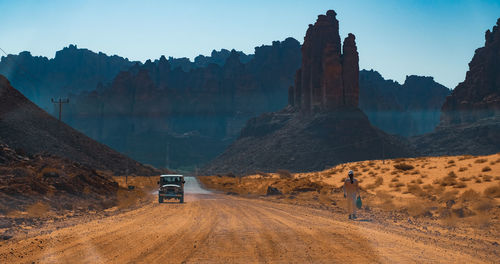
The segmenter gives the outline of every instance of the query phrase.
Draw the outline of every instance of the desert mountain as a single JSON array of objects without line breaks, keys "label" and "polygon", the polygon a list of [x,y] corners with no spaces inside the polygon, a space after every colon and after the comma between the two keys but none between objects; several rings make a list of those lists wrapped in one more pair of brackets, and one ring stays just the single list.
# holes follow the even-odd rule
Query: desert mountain
[{"label": "desert mountain", "polygon": [[407,76],[403,84],[390,80],[385,80],[378,72],[371,70],[360,70],[360,91],[359,106],[368,117],[371,123],[378,128],[388,133],[407,137],[427,133],[433,131],[440,122],[441,108],[446,98],[450,93],[449,89],[434,81],[432,77],[414,76],[416,75]]},{"label": "desert mountain", "polygon": [[205,168],[204,174],[227,173],[247,174],[259,171],[275,171],[279,169],[286,169],[294,171],[308,171],[322,169],[342,162],[358,160],[405,156],[411,153],[410,148],[400,140],[381,131],[371,125],[366,115],[358,108],[359,92],[359,77],[358,54],[354,35],[350,34],[345,38],[342,47],[340,41],[339,26],[335,11],[331,10],[325,15],[319,15],[316,23],[308,28],[302,48],[302,66],[296,73],[294,86],[289,88],[289,106],[281,111],[265,114],[250,120],[242,130],[239,139]]},{"label": "desert mountain", "polygon": [[485,34],[485,46],[477,49],[469,65],[469,70],[466,75],[464,82],[460,83],[447,98],[442,108],[441,122],[434,132],[413,139],[416,146],[424,153],[431,155],[443,155],[464,154],[483,155],[492,154],[500,151],[500,37],[500,18],[492,31],[487,30]]},{"label": "desert mountain", "polygon": [[0,75],[0,138],[2,142],[17,150],[31,155],[39,153],[45,153],[62,157],[82,164],[91,166],[95,169],[110,170],[119,174],[124,174],[128,169],[130,173],[145,175],[156,173],[154,169],[145,166],[115,151],[108,147],[93,140],[54,118],[31,102],[19,92],[11,86],[8,80],[4,76]]},{"label": "desert mountain", "polygon": [[256,47],[251,59],[237,51],[230,51],[222,66],[216,61],[225,55],[212,52],[213,61],[203,67],[202,58],[198,56],[195,62],[201,67],[193,67],[188,72],[179,67],[174,68],[169,60],[162,56],[158,61],[147,61],[144,65],[136,64],[127,71],[120,72],[110,84],[95,91],[72,97],[64,119],[67,123],[93,138],[127,154],[140,161],[144,161],[159,166],[168,166],[172,168],[189,167],[204,163],[221,153],[228,144],[237,138],[240,130],[248,119],[266,112],[279,110],[287,104],[286,90],[293,82],[293,75],[300,61],[300,43],[294,39],[289,38],[281,42],[276,40],[271,45]]}]

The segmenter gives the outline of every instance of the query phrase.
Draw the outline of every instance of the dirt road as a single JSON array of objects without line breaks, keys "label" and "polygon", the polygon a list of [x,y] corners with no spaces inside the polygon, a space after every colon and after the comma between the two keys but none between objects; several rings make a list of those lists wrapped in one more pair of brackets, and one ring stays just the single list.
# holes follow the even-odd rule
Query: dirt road
[{"label": "dirt road", "polygon": [[[353,222],[340,215],[328,211],[266,201],[259,199],[249,199],[219,194],[212,194],[196,186],[189,186],[185,204],[172,203],[158,204],[152,195],[151,203],[132,211],[61,229],[31,238],[0,244],[0,263],[206,263],[338,263],[381,262],[385,263],[422,262],[478,263],[492,261],[479,252],[475,255],[468,250],[470,242],[458,238],[450,239],[419,231],[384,225],[368,219]],[[190,181],[190,185],[197,185],[196,181]]]}]

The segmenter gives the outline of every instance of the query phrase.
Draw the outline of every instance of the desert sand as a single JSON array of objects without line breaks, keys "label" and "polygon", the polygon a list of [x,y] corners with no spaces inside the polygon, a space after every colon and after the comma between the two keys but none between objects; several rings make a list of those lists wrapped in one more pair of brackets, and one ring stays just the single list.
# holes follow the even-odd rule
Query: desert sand
[{"label": "desert sand", "polygon": [[[36,227],[7,241],[0,242],[0,263],[267,263],[416,263],[496,263],[500,262],[499,210],[496,189],[500,154],[483,157],[448,157],[359,162],[344,164],[321,172],[302,174],[290,174],[284,171],[270,174],[263,173],[239,179],[225,176],[200,177],[201,183],[212,192],[201,189],[194,178],[187,183],[186,204],[170,203],[158,204],[153,188],[156,182],[149,177],[131,177],[128,181],[142,191],[145,199],[138,207],[131,199],[111,214],[74,222],[65,226]],[[364,207],[359,211],[359,219],[355,221],[348,220],[344,209],[340,183],[349,169],[355,170],[363,188]],[[265,195],[268,185],[277,187],[283,195]],[[445,177],[456,179],[445,186],[441,184]],[[422,193],[414,188],[413,183],[421,187]],[[449,171],[454,171],[457,177],[450,177]],[[119,178],[120,185],[124,185],[124,178]],[[482,171],[487,165],[491,170]],[[396,169],[395,165],[408,170]]]}]

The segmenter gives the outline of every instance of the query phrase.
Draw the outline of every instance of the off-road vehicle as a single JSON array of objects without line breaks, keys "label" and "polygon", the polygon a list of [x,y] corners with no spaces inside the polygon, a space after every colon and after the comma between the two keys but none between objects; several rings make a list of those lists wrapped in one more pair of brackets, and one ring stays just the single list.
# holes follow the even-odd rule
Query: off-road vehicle
[{"label": "off-road vehicle", "polygon": [[159,187],[158,196],[159,194],[159,203],[163,203],[164,199],[179,199],[179,203],[183,203],[184,199],[184,185],[185,183],[183,175],[160,175],[160,181],[158,181]]}]

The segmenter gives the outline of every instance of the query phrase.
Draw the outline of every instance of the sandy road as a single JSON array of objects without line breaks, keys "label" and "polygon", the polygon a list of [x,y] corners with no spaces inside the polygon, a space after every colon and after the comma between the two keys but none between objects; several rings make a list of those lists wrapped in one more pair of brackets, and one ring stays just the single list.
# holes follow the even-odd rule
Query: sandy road
[{"label": "sandy road", "polygon": [[[151,203],[136,210],[81,224],[56,230],[50,233],[19,241],[8,242],[0,245],[0,263],[198,263],[342,263],[387,262],[391,263],[412,262],[425,262],[476,263],[484,262],[475,255],[465,253],[455,241],[439,240],[429,235],[402,230],[367,221],[350,222],[343,216],[328,211],[275,203],[257,199],[248,199],[218,194],[211,194],[195,186],[191,186],[185,204],[170,203],[158,204],[153,197]],[[192,185],[198,183],[188,182]]]}]

